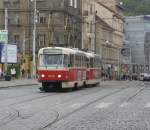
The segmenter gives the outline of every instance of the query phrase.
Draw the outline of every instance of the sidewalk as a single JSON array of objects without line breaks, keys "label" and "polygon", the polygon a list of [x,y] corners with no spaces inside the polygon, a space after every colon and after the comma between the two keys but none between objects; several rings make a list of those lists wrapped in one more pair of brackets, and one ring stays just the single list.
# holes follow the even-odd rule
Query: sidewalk
[{"label": "sidewalk", "polygon": [[39,84],[37,80],[35,79],[14,79],[16,80],[6,81],[0,81],[0,88],[5,88],[12,87],[23,86],[27,86],[30,85],[28,86],[38,85]]},{"label": "sidewalk", "polygon": [[[6,81],[0,81],[0,88],[5,88],[21,86],[27,86],[40,85],[40,83],[35,79],[14,79],[16,80]],[[121,86],[127,84],[131,84],[129,85],[134,84],[136,83],[137,84],[141,83],[138,81],[118,81],[112,80],[114,81],[102,81],[101,80],[100,85],[105,86]]]},{"label": "sidewalk", "polygon": [[124,86],[126,84],[127,85],[128,84],[132,85],[133,84],[138,84],[142,83],[139,81],[133,81],[135,80],[131,81],[127,80],[125,81],[117,81],[114,80],[110,81],[101,81],[101,83],[99,83],[103,86]]}]

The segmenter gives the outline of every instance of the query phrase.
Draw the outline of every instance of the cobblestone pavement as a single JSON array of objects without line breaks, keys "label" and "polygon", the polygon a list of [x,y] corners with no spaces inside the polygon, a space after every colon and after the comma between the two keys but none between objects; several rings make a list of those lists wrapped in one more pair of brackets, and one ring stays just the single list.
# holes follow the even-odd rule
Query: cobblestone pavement
[{"label": "cobblestone pavement", "polygon": [[0,89],[0,130],[149,130],[150,128],[150,93],[150,83],[145,82],[133,81],[126,81],[121,82],[111,81],[101,82],[101,86],[95,87],[85,88],[77,91],[60,93],[60,92],[43,93],[38,90],[38,86],[27,86],[14,88],[4,89]]}]

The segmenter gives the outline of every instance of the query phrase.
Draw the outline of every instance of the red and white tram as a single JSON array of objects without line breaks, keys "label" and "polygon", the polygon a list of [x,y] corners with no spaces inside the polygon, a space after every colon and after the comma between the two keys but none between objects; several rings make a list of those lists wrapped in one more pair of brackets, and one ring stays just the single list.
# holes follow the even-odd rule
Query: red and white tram
[{"label": "red and white tram", "polygon": [[38,71],[37,70],[38,75],[38,79],[42,84],[42,88],[41,90],[47,91],[51,88],[74,88],[86,85],[93,84],[97,84],[100,82],[101,74],[101,67],[100,58],[99,56],[94,54],[81,51],[80,50],[60,47],[47,47],[39,50],[39,52],[38,56],[39,60]]}]

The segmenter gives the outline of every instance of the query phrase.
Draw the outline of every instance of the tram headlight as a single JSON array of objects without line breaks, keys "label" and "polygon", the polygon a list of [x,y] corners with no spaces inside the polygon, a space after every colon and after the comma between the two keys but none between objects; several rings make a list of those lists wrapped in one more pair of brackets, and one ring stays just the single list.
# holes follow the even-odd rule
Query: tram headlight
[{"label": "tram headlight", "polygon": [[59,78],[61,78],[63,76],[59,74],[58,77]]},{"label": "tram headlight", "polygon": [[43,78],[46,76],[43,74],[40,76]]}]

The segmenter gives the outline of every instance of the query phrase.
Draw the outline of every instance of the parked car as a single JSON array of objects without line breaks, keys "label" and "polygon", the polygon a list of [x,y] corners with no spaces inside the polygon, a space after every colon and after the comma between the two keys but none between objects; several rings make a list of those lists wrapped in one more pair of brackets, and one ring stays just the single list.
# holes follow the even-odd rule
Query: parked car
[{"label": "parked car", "polygon": [[150,81],[150,74],[145,74],[143,80],[144,81]]},{"label": "parked car", "polygon": [[148,74],[146,73],[140,73],[139,78],[140,81],[143,81],[144,77]]}]

